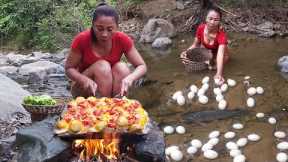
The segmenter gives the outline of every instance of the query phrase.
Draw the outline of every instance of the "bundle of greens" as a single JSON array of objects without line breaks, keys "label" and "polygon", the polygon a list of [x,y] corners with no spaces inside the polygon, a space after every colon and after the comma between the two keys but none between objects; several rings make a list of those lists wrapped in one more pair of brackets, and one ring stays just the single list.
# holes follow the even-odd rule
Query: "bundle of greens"
[{"label": "bundle of greens", "polygon": [[56,100],[51,97],[52,96],[46,95],[43,95],[39,96],[28,96],[24,97],[23,102],[24,104],[29,105],[46,105],[50,106],[52,105],[56,105]]}]

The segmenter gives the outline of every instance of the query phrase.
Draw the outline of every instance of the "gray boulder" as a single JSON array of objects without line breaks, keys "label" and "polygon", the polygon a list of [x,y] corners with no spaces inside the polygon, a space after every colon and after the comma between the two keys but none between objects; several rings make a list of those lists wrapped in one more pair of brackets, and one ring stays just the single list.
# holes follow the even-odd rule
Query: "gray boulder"
[{"label": "gray boulder", "polygon": [[156,38],[163,37],[168,37],[170,38],[176,35],[176,32],[174,27],[173,24],[172,24],[166,20],[162,19],[156,19],[152,18],[154,19],[149,19],[148,23],[144,26],[144,27],[141,34],[140,39],[139,41],[145,43],[149,43],[153,42]]},{"label": "gray boulder", "polygon": [[[61,158],[60,154],[61,154],[71,147],[71,143],[62,140],[54,134],[53,129],[56,121],[56,117],[49,117],[42,121],[34,123],[29,127],[24,128],[19,130],[16,135],[16,139],[15,146],[18,147],[17,161],[22,162],[46,162],[63,161],[64,159],[61,160],[56,157]],[[70,157],[64,157],[68,159]]]},{"label": "gray boulder", "polygon": [[152,42],[152,47],[155,48],[165,49],[166,48],[170,45],[172,44],[172,40],[170,38],[166,37],[163,37],[155,39],[153,43]]},{"label": "gray boulder", "polygon": [[0,119],[5,121],[9,121],[10,120],[15,119],[15,115],[17,115],[21,114],[22,118],[21,117],[20,122],[25,123],[30,123],[31,121],[29,113],[23,108],[21,104],[24,97],[28,95],[30,95],[30,93],[23,89],[22,88],[19,84],[7,77],[2,74],[0,74],[0,103],[1,107],[0,112]]},{"label": "gray boulder", "polygon": [[18,67],[14,66],[1,66],[0,69],[0,73],[5,74],[3,75],[9,76],[16,75],[18,70]]},{"label": "gray boulder", "polygon": [[61,66],[55,63],[48,61],[38,61],[33,63],[27,64],[24,65],[19,68],[19,73],[22,80],[25,81],[30,82],[28,83],[42,82],[47,80],[49,74],[58,73],[64,73],[64,68]]},{"label": "gray boulder", "polygon": [[7,57],[7,61],[10,65],[19,66],[23,65],[24,64],[31,63],[37,61],[37,58],[33,57],[30,57],[30,55],[26,55],[11,53],[10,53],[5,57]]}]

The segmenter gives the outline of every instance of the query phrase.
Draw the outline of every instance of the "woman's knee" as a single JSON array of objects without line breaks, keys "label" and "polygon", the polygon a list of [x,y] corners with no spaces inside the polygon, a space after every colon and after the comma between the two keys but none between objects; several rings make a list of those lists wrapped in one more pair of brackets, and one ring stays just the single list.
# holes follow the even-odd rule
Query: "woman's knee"
[{"label": "woman's knee", "polygon": [[127,65],[128,64],[126,64],[122,62],[119,62],[115,64],[112,68],[112,72],[113,78],[117,79],[126,77],[126,76],[130,74],[130,70]]},{"label": "woman's knee", "polygon": [[90,70],[92,72],[93,76],[98,77],[107,77],[111,76],[112,72],[111,70],[111,66],[110,63],[104,60],[100,60],[91,65]]}]

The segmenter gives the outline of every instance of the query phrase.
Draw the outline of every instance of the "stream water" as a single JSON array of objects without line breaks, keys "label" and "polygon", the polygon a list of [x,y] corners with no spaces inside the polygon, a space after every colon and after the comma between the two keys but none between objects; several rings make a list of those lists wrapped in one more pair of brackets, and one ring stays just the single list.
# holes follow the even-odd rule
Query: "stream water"
[{"label": "stream water", "polygon": [[[175,134],[165,136],[167,146],[172,145],[178,145],[186,158],[182,161],[190,161],[205,162],[210,160],[205,159],[200,151],[192,157],[186,154],[186,150],[191,140],[195,138],[199,139],[203,142],[208,141],[208,134],[215,129],[221,132],[220,144],[216,145],[216,150],[219,151],[219,157],[214,162],[226,162],[234,161],[226,150],[225,145],[226,140],[223,139],[223,134],[230,130],[235,131],[237,135],[232,141],[234,141],[240,137],[244,137],[251,133],[255,133],[261,136],[261,140],[257,142],[249,142],[248,145],[241,149],[249,162],[274,162],[278,151],[276,148],[277,140],[273,135],[274,130],[280,130],[288,132],[288,120],[285,112],[278,113],[281,109],[288,108],[288,90],[287,81],[280,74],[277,69],[276,64],[279,58],[288,53],[288,39],[262,39],[249,35],[237,34],[233,34],[229,36],[233,43],[230,52],[231,60],[225,67],[224,77],[233,79],[237,81],[237,85],[229,90],[224,96],[228,103],[228,109],[243,108],[241,109],[249,109],[250,114],[245,117],[222,120],[217,120],[200,124],[186,124],[181,121],[181,114],[186,112],[206,110],[216,110],[218,105],[214,98],[210,97],[208,104],[202,105],[194,100],[182,106],[170,102],[172,94],[178,90],[182,90],[193,84],[200,86],[202,78],[205,76],[212,78],[216,71],[205,71],[194,73],[190,73],[186,72],[179,59],[180,52],[188,47],[191,43],[193,39],[191,35],[178,36],[178,38],[174,39],[174,43],[170,51],[162,52],[153,50],[147,45],[139,45],[138,49],[143,56],[148,66],[149,70],[146,76],[147,80],[142,87],[133,90],[129,98],[134,98],[139,100],[152,118],[161,124],[161,126],[170,125],[174,126],[182,125],[187,129],[184,135]],[[247,96],[245,90],[243,82],[245,76],[251,76],[250,82],[252,86],[262,86],[265,91],[263,95],[256,95],[256,107],[252,108],[247,108],[246,103]],[[45,92],[55,96],[70,96],[67,90],[67,82],[63,76],[63,80],[55,81],[49,84],[51,88],[43,87],[36,90],[31,87],[26,87],[32,91],[39,93]],[[256,112],[263,112],[268,116],[274,116],[279,119],[276,125],[272,125],[267,122],[267,118],[260,120],[255,118]],[[233,130],[232,124],[237,122],[244,124],[244,129],[240,130]]]}]

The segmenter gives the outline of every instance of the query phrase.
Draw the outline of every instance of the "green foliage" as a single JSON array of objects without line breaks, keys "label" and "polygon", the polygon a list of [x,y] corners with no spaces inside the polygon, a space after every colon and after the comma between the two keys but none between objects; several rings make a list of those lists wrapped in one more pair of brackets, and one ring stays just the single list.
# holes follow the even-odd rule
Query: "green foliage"
[{"label": "green foliage", "polygon": [[72,1],[66,0],[26,0],[25,2],[17,0],[1,0],[0,5],[0,35],[2,39],[15,41],[17,37],[17,42],[25,47],[32,48],[30,47],[50,50],[54,50],[62,47],[70,43],[72,38],[76,33],[89,27],[91,19],[90,16],[93,9],[94,5],[85,1],[73,0]]}]

